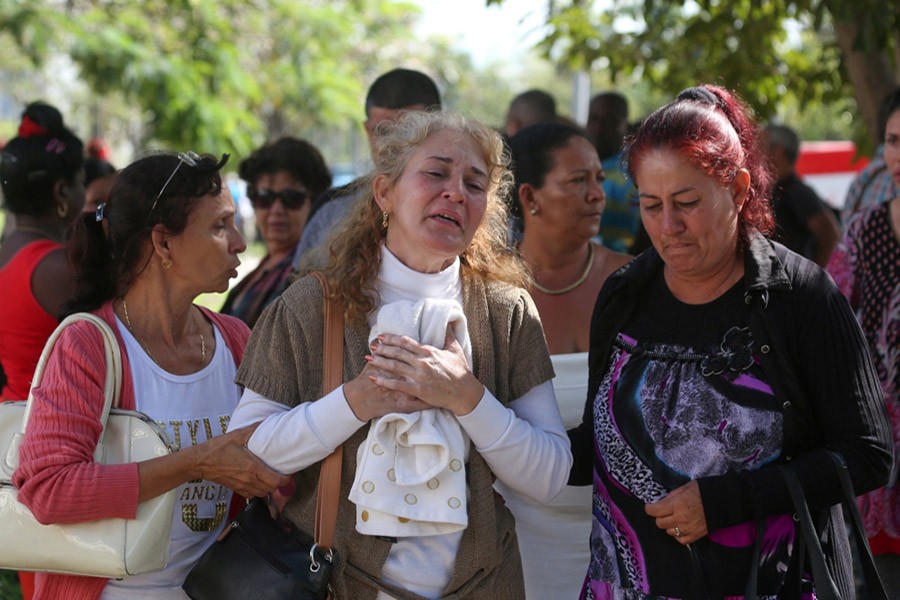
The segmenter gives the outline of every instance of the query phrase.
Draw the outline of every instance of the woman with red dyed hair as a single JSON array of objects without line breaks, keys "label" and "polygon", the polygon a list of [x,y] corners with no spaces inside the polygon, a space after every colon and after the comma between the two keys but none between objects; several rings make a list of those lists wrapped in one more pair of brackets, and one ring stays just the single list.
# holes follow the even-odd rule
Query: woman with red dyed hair
[{"label": "woman with red dyed hair", "polygon": [[581,598],[742,598],[752,577],[760,598],[810,598],[818,585],[799,556],[791,496],[778,466],[790,463],[817,522],[840,597],[853,597],[852,569],[840,507],[822,512],[841,500],[841,483],[825,448],[841,453],[859,494],[884,484],[891,466],[890,428],[864,339],[848,305],[829,277],[816,265],[766,238],[774,226],[769,194],[771,179],[758,146],[758,128],[738,97],[716,86],[690,87],[643,122],[627,149],[627,166],[639,190],[640,213],[653,247],[610,277],[600,293],[592,316],[588,392],[582,425],[569,432],[575,461],[569,484],[594,486],[592,554]]}]

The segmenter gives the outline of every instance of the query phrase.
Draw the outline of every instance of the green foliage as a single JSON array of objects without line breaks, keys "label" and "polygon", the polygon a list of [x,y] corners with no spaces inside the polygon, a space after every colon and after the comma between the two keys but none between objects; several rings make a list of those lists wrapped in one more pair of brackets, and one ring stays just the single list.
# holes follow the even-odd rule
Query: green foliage
[{"label": "green foliage", "polygon": [[[574,68],[603,71],[620,84],[640,82],[671,96],[684,88],[701,82],[718,84],[738,91],[752,106],[761,120],[783,117],[791,107],[802,107],[804,114],[826,107],[831,114],[855,110],[854,95],[835,33],[835,23],[849,21],[859,28],[855,46],[896,57],[900,19],[900,7],[895,0],[616,0],[597,2],[590,0],[558,0],[551,3],[550,32],[540,45],[548,58]],[[832,131],[851,132],[842,119],[837,121]],[[856,121],[854,138],[863,138],[862,119]],[[894,71],[900,74],[900,67],[894,58]],[[504,0],[487,0],[488,4],[499,4]]]},{"label": "green foliage", "polygon": [[422,57],[423,69],[433,76],[441,89],[443,105],[448,109],[463,113],[493,127],[502,128],[505,122],[505,116],[508,104],[514,94],[525,89],[514,89],[513,84],[508,77],[500,76],[508,73],[509,66],[499,62],[490,63],[480,69],[476,67],[472,57],[453,47],[452,39],[445,38],[435,38],[429,41]]},{"label": "green foliage", "polygon": [[[625,1],[618,0],[611,11],[593,12],[591,3],[578,3],[563,7],[551,20],[553,31],[542,44],[548,53],[579,67],[605,68],[615,77],[620,74],[635,75],[653,86],[672,94],[699,82],[715,83],[736,89],[765,118],[774,112],[776,101],[793,86],[792,73],[784,57],[774,49],[785,42],[786,34],[780,23],[788,16],[782,2],[704,2],[700,10],[688,8],[680,2]],[[817,62],[803,65],[808,72],[817,66]]]},{"label": "green foliage", "polygon": [[16,572],[5,570],[0,570],[0,600],[20,600],[22,596]]},{"label": "green foliage", "polygon": [[98,96],[121,94],[125,101],[141,108],[146,129],[143,144],[230,152],[242,157],[267,138],[309,127],[330,126],[358,113],[362,91],[356,55],[374,53],[379,39],[405,31],[415,7],[395,0],[342,0],[299,2],[291,0],[148,0],[138,3],[115,0],[0,0],[0,32],[8,34],[22,53],[39,66],[55,54],[68,55],[77,66],[81,78]]}]

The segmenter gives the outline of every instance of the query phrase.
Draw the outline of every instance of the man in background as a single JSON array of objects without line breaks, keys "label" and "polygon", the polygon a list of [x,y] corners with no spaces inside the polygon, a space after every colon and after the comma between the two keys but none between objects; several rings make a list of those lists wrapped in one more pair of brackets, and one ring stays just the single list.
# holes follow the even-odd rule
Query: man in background
[{"label": "man in background", "polygon": [[767,154],[777,179],[772,196],[776,222],[776,239],[792,250],[824,267],[840,237],[840,226],[834,214],[813,189],[804,183],[796,173],[795,168],[800,149],[800,139],[796,131],[786,125],[769,125],[765,130]]},{"label": "man in background", "polygon": [[605,176],[603,186],[606,197],[606,205],[601,222],[600,237],[604,246],[620,252],[628,252],[634,242],[640,221],[636,189],[624,170],[622,164],[624,139],[628,131],[628,106],[626,98],[618,92],[608,91],[596,95],[591,99],[585,131],[597,150]]},{"label": "man in background", "polygon": [[[408,111],[441,109],[441,100],[437,86],[431,78],[419,71],[397,68],[378,77],[370,86],[365,101],[366,118],[364,125],[371,149],[376,128],[380,123],[392,120]],[[358,196],[356,189],[357,180],[339,188],[329,190],[319,199],[313,213],[305,227],[294,257],[294,269],[298,268],[304,255],[323,244],[337,225],[341,223],[352,208]]]},{"label": "man in background", "polygon": [[552,122],[557,120],[556,100],[549,93],[536,89],[531,89],[518,95],[511,101],[506,118],[505,133],[510,138],[523,128],[539,123]]}]

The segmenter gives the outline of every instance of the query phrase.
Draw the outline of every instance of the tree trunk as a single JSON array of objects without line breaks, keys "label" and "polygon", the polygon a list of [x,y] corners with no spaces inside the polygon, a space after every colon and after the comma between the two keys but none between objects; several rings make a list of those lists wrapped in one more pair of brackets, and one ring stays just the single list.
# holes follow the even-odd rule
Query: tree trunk
[{"label": "tree trunk", "polygon": [[879,130],[878,113],[881,102],[895,87],[897,79],[887,50],[864,47],[868,45],[856,43],[862,17],[860,11],[853,11],[847,20],[839,20],[836,14],[834,23],[837,40],[843,56],[843,62],[849,79],[854,88],[856,99],[870,137],[875,145],[881,143],[884,132]]},{"label": "tree trunk", "polygon": [[284,113],[279,109],[272,107],[263,115],[263,119],[265,126],[266,140],[274,140],[289,134],[287,125]]}]

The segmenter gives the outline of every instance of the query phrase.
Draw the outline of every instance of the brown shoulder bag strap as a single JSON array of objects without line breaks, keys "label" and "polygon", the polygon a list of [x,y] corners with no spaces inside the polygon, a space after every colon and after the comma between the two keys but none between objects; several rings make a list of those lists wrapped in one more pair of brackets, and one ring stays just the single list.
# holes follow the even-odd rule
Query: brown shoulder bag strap
[{"label": "brown shoulder bag strap", "polygon": [[[339,445],[332,454],[325,458],[321,467],[317,495],[315,530],[315,542],[324,550],[332,548],[339,501],[342,463],[342,445]],[[341,308],[336,299],[331,296],[331,290],[328,282],[321,272],[313,272],[312,275],[318,279],[323,289],[324,305],[324,338],[323,392],[328,393],[343,383],[343,316]]]}]

